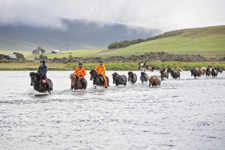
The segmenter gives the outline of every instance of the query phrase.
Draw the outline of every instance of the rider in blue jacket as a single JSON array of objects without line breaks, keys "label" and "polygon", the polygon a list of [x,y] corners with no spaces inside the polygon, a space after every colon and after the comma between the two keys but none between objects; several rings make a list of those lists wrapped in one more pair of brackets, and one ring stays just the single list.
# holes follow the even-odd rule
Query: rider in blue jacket
[{"label": "rider in blue jacket", "polygon": [[47,67],[44,60],[42,60],[41,62],[40,60],[40,65],[37,72],[40,76],[40,80],[42,81],[43,79],[46,80],[46,88],[48,92],[49,90],[49,83],[47,77]]}]

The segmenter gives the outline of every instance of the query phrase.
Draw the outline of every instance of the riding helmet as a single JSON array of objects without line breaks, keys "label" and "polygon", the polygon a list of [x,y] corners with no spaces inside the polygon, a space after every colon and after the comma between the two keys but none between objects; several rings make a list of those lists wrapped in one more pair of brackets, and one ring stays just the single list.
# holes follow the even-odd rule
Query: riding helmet
[{"label": "riding helmet", "polygon": [[82,62],[79,62],[79,65],[82,65]]},{"label": "riding helmet", "polygon": [[99,62],[103,63],[102,59],[101,61],[100,59]]}]

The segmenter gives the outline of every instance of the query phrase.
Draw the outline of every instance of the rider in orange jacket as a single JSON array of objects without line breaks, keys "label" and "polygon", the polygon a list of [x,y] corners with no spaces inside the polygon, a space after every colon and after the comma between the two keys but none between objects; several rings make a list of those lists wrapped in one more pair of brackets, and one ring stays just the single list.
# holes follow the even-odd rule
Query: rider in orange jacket
[{"label": "rider in orange jacket", "polygon": [[79,62],[78,66],[79,65],[75,70],[74,73],[78,75],[80,78],[81,84],[82,82],[82,86],[85,90],[86,88],[86,81],[84,77],[86,74],[86,72],[83,66],[82,67],[82,62]]},{"label": "rider in orange jacket", "polygon": [[104,86],[105,86],[106,89],[108,86],[107,81],[105,75],[106,68],[105,67],[103,64],[103,61],[101,60],[100,59],[99,64],[96,68],[95,71],[97,71],[97,73],[103,77],[105,82]]}]

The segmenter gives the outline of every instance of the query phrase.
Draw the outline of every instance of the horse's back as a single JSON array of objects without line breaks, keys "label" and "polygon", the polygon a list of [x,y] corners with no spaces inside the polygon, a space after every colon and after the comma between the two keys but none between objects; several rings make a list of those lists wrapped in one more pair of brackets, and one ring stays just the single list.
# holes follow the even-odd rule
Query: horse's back
[{"label": "horse's back", "polygon": [[137,76],[134,72],[133,77],[133,82],[134,84],[137,80]]},{"label": "horse's back", "polygon": [[85,80],[86,86],[87,88],[88,83],[86,79],[84,78]]},{"label": "horse's back", "polygon": [[53,84],[52,80],[48,78],[49,85],[50,91],[53,90]]}]

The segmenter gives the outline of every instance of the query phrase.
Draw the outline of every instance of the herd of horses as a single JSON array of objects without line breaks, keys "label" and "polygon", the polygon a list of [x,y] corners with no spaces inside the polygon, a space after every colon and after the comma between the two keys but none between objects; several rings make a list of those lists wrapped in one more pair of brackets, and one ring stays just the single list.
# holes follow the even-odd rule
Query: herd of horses
[{"label": "herd of horses", "polygon": [[[152,71],[156,70],[156,67],[147,67],[146,69],[146,64],[142,63],[139,63],[139,69],[141,73],[140,79],[143,85],[144,82],[149,82],[149,86],[160,86],[162,81],[166,78],[168,79],[170,75],[174,79],[180,78],[180,72],[182,72],[181,68],[176,69],[178,70],[173,70],[169,67],[161,69],[159,72],[160,72],[160,76],[156,75],[148,76],[148,74],[144,71],[148,70]],[[136,74],[135,73],[130,71],[129,73],[128,71],[128,77],[127,79],[126,75],[121,75],[116,72],[112,74],[113,84],[117,85],[115,86],[122,85],[127,86],[127,81],[131,83],[132,85],[136,83],[138,78]],[[207,68],[203,67],[201,68],[197,68],[191,69],[191,76],[193,76],[196,78],[204,75],[208,76],[212,76],[213,78],[217,76],[219,72],[221,73],[223,72],[221,68]],[[42,83],[39,74],[34,72],[30,72],[31,82],[31,86],[35,86],[34,87],[35,90],[42,93],[47,92],[46,86]],[[90,73],[90,78],[91,82],[93,79],[93,85],[97,86],[101,86],[103,87],[105,82],[102,76],[98,74],[95,70],[91,70]],[[74,73],[72,73],[71,75],[70,73],[71,85],[71,89],[77,90],[78,89],[83,89],[80,79],[78,75]],[[53,91],[53,84],[51,80],[52,79],[48,79],[49,85],[49,91]],[[109,85],[109,79],[106,75],[107,84]],[[88,83],[86,79],[86,88]]]},{"label": "herd of horses", "polygon": [[[208,76],[212,76],[213,78],[217,76],[219,74],[217,73],[222,73],[223,71],[222,69],[218,67],[212,68],[208,67],[208,68],[203,67],[201,68],[195,68],[190,70],[191,72],[191,76],[194,76],[196,78],[204,75]],[[173,77],[175,79],[180,78],[180,72],[184,71],[180,68],[176,69],[178,70],[173,70],[169,67],[165,68],[164,68],[160,70],[159,70],[161,75],[162,81],[165,78],[169,79],[168,78],[170,73],[172,78]],[[157,70],[157,68],[153,66],[154,67],[150,67],[146,65],[148,63],[145,61],[140,61],[138,64],[140,72],[141,71],[152,71]]]}]

